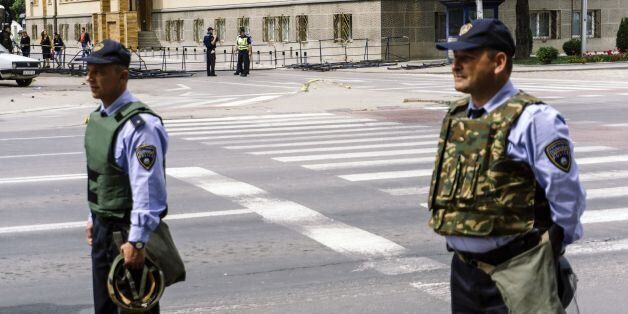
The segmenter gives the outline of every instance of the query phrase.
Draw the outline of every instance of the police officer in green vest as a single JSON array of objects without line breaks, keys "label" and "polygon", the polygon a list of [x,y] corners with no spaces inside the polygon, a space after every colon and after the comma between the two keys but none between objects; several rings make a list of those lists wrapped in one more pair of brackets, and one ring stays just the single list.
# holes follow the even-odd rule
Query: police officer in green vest
[{"label": "police officer in green vest", "polygon": [[563,298],[567,289],[557,276],[565,247],[582,237],[581,216],[585,207],[585,192],[579,181],[578,168],[573,157],[573,146],[564,117],[560,113],[537,98],[517,89],[510,80],[515,44],[510,32],[501,21],[493,19],[475,20],[462,27],[458,41],[438,44],[437,49],[454,51],[453,71],[455,90],[471,95],[452,104],[443,121],[438,150],[428,202],[431,215],[429,226],[437,233],[446,237],[447,249],[454,252],[451,267],[451,296],[453,313],[563,313],[570,300]]},{"label": "police officer in green vest", "polygon": [[[110,40],[104,40],[101,47],[80,60],[87,62],[87,80],[93,97],[102,101],[102,105],[90,115],[87,125],[85,139],[88,179],[88,199],[90,214],[86,229],[87,242],[92,246],[92,257],[94,304],[96,313],[118,313],[118,307],[111,301],[107,288],[107,278],[114,258],[122,252],[125,266],[130,269],[142,269],[146,259],[145,246],[167,212],[167,200],[165,180],[165,155],[167,150],[168,136],[159,116],[127,90],[131,54],[120,43]],[[114,243],[113,234],[124,230],[126,236],[120,248]],[[158,303],[149,313],[159,313]]]},{"label": "police officer in green vest", "polygon": [[244,27],[240,27],[240,34],[237,38],[236,42],[238,55],[236,73],[235,71],[234,75],[239,75],[245,77],[249,74],[250,58],[252,54],[252,48],[251,41],[250,37],[246,35]]}]

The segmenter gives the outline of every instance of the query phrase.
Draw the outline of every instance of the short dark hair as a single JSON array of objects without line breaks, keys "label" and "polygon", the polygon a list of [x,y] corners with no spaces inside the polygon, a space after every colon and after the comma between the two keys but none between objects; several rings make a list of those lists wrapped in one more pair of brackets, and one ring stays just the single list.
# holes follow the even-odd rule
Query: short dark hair
[{"label": "short dark hair", "polygon": [[240,32],[245,32],[245,30],[246,32],[245,27],[240,27]]},{"label": "short dark hair", "polygon": [[[513,65],[513,56],[512,56],[508,53],[504,52],[505,53],[507,57],[506,70],[508,74],[511,74],[512,73]],[[503,52],[495,49],[489,48],[487,48],[487,52],[489,57],[492,59],[494,59],[499,52]]]}]

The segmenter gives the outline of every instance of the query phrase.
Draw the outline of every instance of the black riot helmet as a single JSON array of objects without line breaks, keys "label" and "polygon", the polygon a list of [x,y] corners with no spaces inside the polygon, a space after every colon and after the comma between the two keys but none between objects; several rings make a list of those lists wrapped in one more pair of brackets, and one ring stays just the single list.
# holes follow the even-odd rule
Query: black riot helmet
[{"label": "black riot helmet", "polygon": [[109,295],[112,301],[124,311],[134,313],[142,313],[148,311],[156,305],[164,292],[165,286],[164,275],[160,268],[147,257],[144,266],[141,270],[136,270],[132,271],[126,268],[124,264],[124,258],[121,253],[114,260],[109,272],[107,284]]}]

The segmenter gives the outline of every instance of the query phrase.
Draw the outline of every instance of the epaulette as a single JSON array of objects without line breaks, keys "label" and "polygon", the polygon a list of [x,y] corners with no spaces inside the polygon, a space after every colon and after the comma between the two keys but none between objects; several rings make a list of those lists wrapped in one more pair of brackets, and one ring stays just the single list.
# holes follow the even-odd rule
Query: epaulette
[{"label": "epaulette", "polygon": [[129,119],[136,129],[140,128],[146,124],[146,122],[141,117],[139,114],[135,114]]},{"label": "epaulette", "polygon": [[454,113],[461,107],[463,107],[465,109],[466,109],[469,103],[469,97],[465,97],[455,100],[449,102],[449,113],[453,114]]}]

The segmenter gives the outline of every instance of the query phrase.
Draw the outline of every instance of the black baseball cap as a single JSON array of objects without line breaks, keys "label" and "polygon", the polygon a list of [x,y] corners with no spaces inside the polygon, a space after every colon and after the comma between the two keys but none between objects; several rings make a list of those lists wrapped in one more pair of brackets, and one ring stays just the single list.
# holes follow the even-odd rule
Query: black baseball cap
[{"label": "black baseball cap", "polygon": [[509,29],[499,19],[479,19],[467,24],[462,27],[457,41],[454,42],[440,43],[436,45],[437,49],[442,50],[469,50],[479,48],[490,48],[507,53],[509,56],[513,56],[515,52],[515,43]]},{"label": "black baseball cap", "polygon": [[89,64],[118,64],[124,66],[128,68],[130,64],[131,55],[129,51],[120,43],[116,41],[107,39],[102,41],[100,45],[91,53],[87,56],[81,58],[77,58],[78,61],[83,61]]}]

